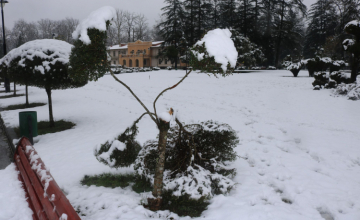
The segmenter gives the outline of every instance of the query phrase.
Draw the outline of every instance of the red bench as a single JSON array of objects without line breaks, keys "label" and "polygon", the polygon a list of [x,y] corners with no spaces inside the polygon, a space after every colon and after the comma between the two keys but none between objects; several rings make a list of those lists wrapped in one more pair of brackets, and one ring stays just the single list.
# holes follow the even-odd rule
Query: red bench
[{"label": "red bench", "polygon": [[23,137],[18,144],[14,156],[15,163],[19,172],[19,180],[23,182],[24,187],[26,194],[28,204],[29,202],[29,206],[33,211],[33,220],[80,220],[80,218],[49,172],[46,168],[45,165],[27,138]]}]

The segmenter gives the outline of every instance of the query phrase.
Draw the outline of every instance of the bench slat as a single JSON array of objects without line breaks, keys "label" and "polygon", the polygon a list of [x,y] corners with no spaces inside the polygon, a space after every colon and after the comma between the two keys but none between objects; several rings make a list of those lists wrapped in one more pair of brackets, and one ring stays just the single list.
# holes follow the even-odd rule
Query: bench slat
[{"label": "bench slat", "polygon": [[24,152],[22,148],[18,148],[18,152],[22,162],[24,166],[24,168],[33,186],[38,197],[49,220],[58,220],[59,216],[54,212],[54,208],[47,198],[44,198],[44,190],[42,186],[38,177],[32,169],[28,160],[26,157]]},{"label": "bench slat", "polygon": [[20,159],[20,156],[18,156],[15,161],[16,164],[20,172],[20,174],[22,178],[24,181],[24,186],[26,190],[27,191],[34,209],[33,211],[39,220],[47,220],[47,219],[43,212],[39,210],[43,210],[43,209],[33,188],[29,178],[27,175],[23,166]]}]

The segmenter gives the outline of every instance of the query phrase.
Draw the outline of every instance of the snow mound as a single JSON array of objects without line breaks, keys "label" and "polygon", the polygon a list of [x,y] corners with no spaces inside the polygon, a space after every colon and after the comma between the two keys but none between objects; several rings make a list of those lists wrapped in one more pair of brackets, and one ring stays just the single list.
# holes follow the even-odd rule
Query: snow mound
[{"label": "snow mound", "polygon": [[10,62],[16,58],[20,57],[20,62],[19,60],[18,65],[25,67],[24,63],[26,59],[34,60],[32,59],[36,56],[50,61],[44,61],[41,66],[36,67],[39,71],[43,73],[45,67],[48,71],[50,68],[49,64],[55,64],[56,62],[60,62],[66,65],[69,61],[69,57],[71,52],[72,45],[64,41],[53,39],[42,39],[38,40],[30,41],[24,44],[19,47],[12,50],[5,56],[0,60],[0,65],[4,64],[9,67]]},{"label": "snow mound", "polygon": [[116,15],[116,9],[110,6],[105,6],[103,7],[98,9],[94,11],[85,19],[79,24],[74,32],[73,31],[72,37],[75,39],[80,39],[83,43],[87,45],[91,43],[91,41],[87,33],[87,29],[93,28],[97,29],[101,31],[106,31],[106,21],[111,21]]},{"label": "snow mound", "polygon": [[360,21],[356,20],[354,20],[349,22],[345,25],[344,29],[346,29],[348,26],[352,25],[360,27]]},{"label": "snow mound", "polygon": [[[209,55],[209,56],[213,57],[217,63],[220,63],[223,70],[225,73],[227,70],[227,64],[230,63],[231,67],[235,68],[238,55],[234,43],[231,39],[231,34],[230,30],[226,29],[215,29],[208,32],[201,40],[197,42],[194,46],[198,45],[201,46],[204,42]],[[198,56],[198,60],[202,60],[204,55],[205,54],[193,53]]]}]

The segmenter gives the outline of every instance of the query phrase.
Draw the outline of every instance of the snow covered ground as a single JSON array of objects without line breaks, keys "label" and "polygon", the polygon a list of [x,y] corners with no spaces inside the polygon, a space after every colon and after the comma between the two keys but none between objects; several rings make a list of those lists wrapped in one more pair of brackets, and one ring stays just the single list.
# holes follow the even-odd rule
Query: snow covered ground
[{"label": "snow covered ground", "polygon": [[[330,90],[313,91],[311,83],[314,78],[305,77],[309,73],[301,71],[298,78],[291,77],[291,72],[278,70],[236,74],[226,78],[214,78],[203,74],[191,73],[187,79],[175,89],[166,93],[158,101],[157,110],[162,111],[172,107],[177,111],[182,121],[189,123],[211,120],[228,123],[238,132],[240,143],[236,149],[240,157],[231,165],[237,168],[237,174],[234,180],[239,184],[229,195],[214,196],[208,208],[199,219],[286,220],[360,220],[360,102],[348,100],[344,97],[333,97]],[[66,119],[76,123],[76,128],[66,131],[37,137],[35,147],[60,187],[64,190],[73,206],[84,214],[81,218],[85,220],[140,219],[171,219],[191,219],[187,217],[179,217],[175,214],[164,211],[155,213],[144,208],[139,204],[146,198],[129,189],[82,186],[79,181],[86,175],[100,174],[105,172],[120,173],[132,172],[132,168],[113,170],[97,161],[92,153],[95,146],[113,138],[119,134],[144,112],[128,91],[107,74],[98,81],[90,83],[83,88],[53,91],[53,107],[55,120]],[[127,83],[150,109],[156,95],[166,87],[175,84],[186,71],[162,70],[157,72],[132,73],[117,75]],[[14,207],[26,206],[17,190],[19,186],[16,182],[14,167],[10,166],[5,170],[0,170],[0,219],[23,219]],[[139,142],[143,143],[149,139],[154,139],[158,133],[155,124],[147,117],[140,122]],[[18,110],[0,112],[7,126],[18,126]],[[47,102],[46,92],[42,89],[30,88],[30,102]],[[4,106],[26,102],[24,96],[10,99],[1,99],[0,106]],[[30,109],[37,111],[38,120],[48,120],[48,111],[47,106]],[[7,181],[3,178],[12,178]]]}]

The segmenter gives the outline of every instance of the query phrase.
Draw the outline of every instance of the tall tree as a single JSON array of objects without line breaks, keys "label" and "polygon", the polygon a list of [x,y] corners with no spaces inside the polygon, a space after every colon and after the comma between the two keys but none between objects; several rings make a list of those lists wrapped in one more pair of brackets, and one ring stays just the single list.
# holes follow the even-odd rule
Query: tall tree
[{"label": "tall tree", "polygon": [[335,31],[337,26],[339,25],[338,21],[338,17],[336,11],[336,9],[332,1],[328,0],[318,0],[317,2],[311,5],[311,9],[309,11],[309,24],[307,30],[305,45],[304,50],[304,56],[307,58],[313,57],[316,51],[319,47],[323,47],[327,38],[331,36],[335,35]]},{"label": "tall tree", "polygon": [[[182,25],[184,17],[184,8],[182,2],[179,0],[164,0],[168,5],[162,8],[164,21],[159,24],[160,33],[163,37],[165,41],[163,44],[163,50],[171,49],[168,54],[172,54],[176,57],[174,58],[175,64],[175,68],[177,68],[178,58],[178,51],[175,54],[174,50],[178,50],[180,40],[184,34],[184,30]],[[166,50],[164,53],[167,54]]]},{"label": "tall tree", "polygon": [[300,12],[302,16],[306,16],[306,7],[303,3],[302,0],[280,0],[275,6],[275,19],[274,21],[276,32],[275,59],[275,65],[279,67],[280,65],[279,60],[281,52],[281,46],[284,38],[287,33],[286,32],[285,27],[286,29],[286,25],[285,23],[291,18],[288,16],[290,10],[296,10]]}]

